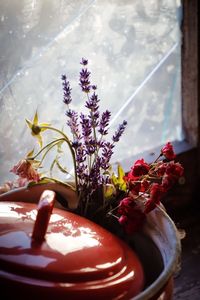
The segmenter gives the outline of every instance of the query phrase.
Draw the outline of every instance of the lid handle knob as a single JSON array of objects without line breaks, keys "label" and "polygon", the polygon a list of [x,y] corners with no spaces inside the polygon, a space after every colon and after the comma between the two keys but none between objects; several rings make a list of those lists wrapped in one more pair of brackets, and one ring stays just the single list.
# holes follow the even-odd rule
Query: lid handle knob
[{"label": "lid handle knob", "polygon": [[38,210],[36,219],[35,221],[33,230],[32,235],[32,239],[37,242],[42,242],[45,238],[45,236],[48,226],[52,211],[54,206],[55,198],[55,192],[50,190],[45,190],[42,194],[39,201],[37,210]]}]

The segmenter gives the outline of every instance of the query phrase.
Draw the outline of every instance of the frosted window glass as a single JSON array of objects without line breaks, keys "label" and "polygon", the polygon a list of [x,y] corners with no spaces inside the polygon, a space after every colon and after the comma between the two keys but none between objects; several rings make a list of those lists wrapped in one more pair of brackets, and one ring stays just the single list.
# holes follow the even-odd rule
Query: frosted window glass
[{"label": "frosted window glass", "polygon": [[109,109],[112,113],[112,122],[110,132],[114,132],[117,125],[125,118],[128,122],[128,127],[120,143],[116,146],[113,161],[121,161],[144,150],[148,150],[165,142],[183,139],[181,124],[181,95],[180,91],[181,71],[180,63],[181,55],[181,36],[180,27],[182,10],[179,1],[173,0],[123,0],[116,1],[98,0],[94,1],[84,0],[62,0],[58,1],[48,0],[14,0],[10,1],[1,0],[0,5],[0,141],[0,157],[1,163],[0,182],[13,177],[8,172],[12,165],[27,154],[35,143],[25,124],[25,118],[31,119],[36,109],[39,111],[39,117],[41,121],[50,122],[60,128],[66,123],[65,107],[62,101],[62,89],[60,77],[62,73],[67,73],[73,89],[73,108],[81,112],[85,103],[78,84],[78,79],[80,68],[79,62],[82,57],[89,58],[89,65],[92,75],[92,82],[98,86],[101,110]]}]

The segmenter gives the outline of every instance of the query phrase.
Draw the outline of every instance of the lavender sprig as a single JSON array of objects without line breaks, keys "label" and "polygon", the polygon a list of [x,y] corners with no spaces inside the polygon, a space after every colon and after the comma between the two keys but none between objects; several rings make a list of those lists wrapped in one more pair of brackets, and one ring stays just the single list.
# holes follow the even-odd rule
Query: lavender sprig
[{"label": "lavender sprig", "polygon": [[83,146],[81,146],[77,148],[76,155],[76,161],[78,165],[81,163],[83,163],[86,159],[86,154],[87,154]]},{"label": "lavender sprig", "polygon": [[80,77],[79,79],[80,83],[79,84],[81,87],[83,92],[88,93],[90,92],[90,78],[89,80],[90,73],[87,69],[87,68],[83,69],[82,69],[80,73]]},{"label": "lavender sprig", "polygon": [[79,128],[78,119],[78,113],[73,110],[69,109],[70,110],[66,111],[66,115],[68,116],[69,120],[68,119],[67,124],[70,128],[74,138],[74,140],[80,140],[81,137]]},{"label": "lavender sprig", "polygon": [[67,79],[66,75],[62,75],[61,80],[62,78],[63,92],[64,92],[63,97],[63,102],[68,105],[72,100],[71,95],[71,90],[69,81]]},{"label": "lavender sprig", "polygon": [[81,64],[84,66],[88,64],[88,60],[84,58],[83,57],[80,63]]},{"label": "lavender sprig", "polygon": [[94,138],[92,138],[90,139],[89,140],[85,142],[86,149],[86,153],[89,155],[91,155],[95,153],[96,151],[96,146],[97,148],[96,141]]},{"label": "lavender sprig", "polygon": [[94,92],[90,98],[86,101],[86,103],[85,107],[89,109],[93,112],[96,112],[98,109],[99,108],[98,103],[100,100],[98,99],[98,95]]},{"label": "lavender sprig", "polygon": [[82,127],[82,136],[85,141],[88,141],[91,136],[92,130],[91,122],[89,118],[85,115],[82,113],[81,112],[80,119],[81,119],[80,123]]},{"label": "lavender sprig", "polygon": [[[88,116],[90,119],[93,130],[94,131],[95,131],[95,128],[98,126],[99,122],[99,113],[98,109],[99,109],[98,103],[100,100],[99,101],[98,96],[94,91],[91,97],[88,96],[88,101],[87,99],[85,107],[89,109],[90,111]],[[94,134],[95,135],[96,133],[94,132]]]},{"label": "lavender sprig", "polygon": [[101,135],[105,135],[109,133],[108,132],[107,128],[109,124],[110,116],[111,118],[111,114],[107,109],[106,111],[102,113],[101,119],[100,121],[99,130],[98,130]]},{"label": "lavender sprig", "polygon": [[103,170],[107,170],[109,167],[109,163],[113,153],[114,144],[109,142],[104,142],[102,148],[102,154],[101,163],[101,167]]},{"label": "lavender sprig", "polygon": [[124,120],[122,124],[119,125],[118,129],[115,133],[112,138],[113,142],[118,142],[126,127],[127,123],[128,122]]}]

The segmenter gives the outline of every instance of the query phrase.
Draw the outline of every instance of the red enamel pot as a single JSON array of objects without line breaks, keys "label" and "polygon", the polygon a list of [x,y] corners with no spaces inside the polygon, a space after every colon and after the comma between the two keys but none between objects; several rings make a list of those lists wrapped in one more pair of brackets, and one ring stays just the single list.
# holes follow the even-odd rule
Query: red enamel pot
[{"label": "red enamel pot", "polygon": [[78,299],[129,299],[135,296],[142,290],[144,283],[144,277],[142,265],[134,252],[122,241],[112,234],[96,224],[75,214],[55,208],[53,208],[55,199],[55,192],[47,190],[42,194],[37,208],[35,204],[20,202],[0,202],[0,264],[1,268],[0,272],[1,284],[5,291],[13,293],[21,299],[34,299],[43,297],[46,299]]},{"label": "red enamel pot", "polygon": [[[129,246],[116,236],[94,223],[75,214],[54,207],[55,195],[50,189],[57,191],[59,186],[53,185],[36,186],[29,188],[22,188],[0,195],[0,268],[1,292],[6,292],[8,296],[14,296],[21,299],[35,299],[44,297],[46,299],[85,299],[119,299],[152,300],[157,299],[168,300],[172,299],[173,287],[173,275],[180,260],[180,244],[175,225],[163,209],[158,208],[149,214],[144,228],[145,244],[136,238],[137,249],[136,253]],[[147,256],[149,262],[153,261],[153,254],[149,254],[149,239],[158,250],[162,260],[163,266],[156,278],[146,286],[145,283],[146,271],[143,265],[143,257]],[[40,196],[38,207],[35,203],[27,203],[26,199],[37,202]],[[154,268],[150,263],[148,268]],[[41,194],[48,187],[48,191]]]}]

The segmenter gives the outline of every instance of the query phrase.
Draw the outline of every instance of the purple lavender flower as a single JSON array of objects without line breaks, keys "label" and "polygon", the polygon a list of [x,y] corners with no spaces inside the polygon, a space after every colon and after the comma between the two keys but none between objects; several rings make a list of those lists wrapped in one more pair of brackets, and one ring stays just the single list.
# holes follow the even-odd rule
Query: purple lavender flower
[{"label": "purple lavender flower", "polygon": [[92,155],[94,152],[95,154],[95,152],[97,148],[97,144],[95,139],[91,138],[89,140],[85,142],[86,150],[86,151],[88,155]]},{"label": "purple lavender flower", "polygon": [[102,178],[102,177],[100,173],[100,166],[101,168],[99,160],[97,159],[95,163],[91,169],[89,176],[90,186],[91,186],[90,191],[91,195],[92,193],[92,192],[96,190],[100,185]]},{"label": "purple lavender flower", "polygon": [[68,116],[69,120],[67,121],[67,125],[69,126],[74,137],[76,137],[76,139],[80,139],[81,137],[79,129],[78,118],[78,113],[73,110],[69,109],[70,110],[66,111],[66,115]]},{"label": "purple lavender flower", "polygon": [[80,122],[82,126],[82,133],[84,140],[88,140],[92,132],[91,123],[89,118],[87,118],[87,116],[81,113],[80,117],[81,121]]},{"label": "purple lavender flower", "polygon": [[76,150],[76,160],[78,167],[80,163],[83,163],[86,159],[86,152],[84,148],[85,147],[78,147]]},{"label": "purple lavender flower", "polygon": [[79,191],[84,187],[82,186],[86,186],[87,184],[87,180],[88,176],[87,171],[87,166],[83,163],[79,163],[77,166],[77,175],[79,179]]},{"label": "purple lavender flower", "polygon": [[[67,124],[70,128],[73,135],[73,139],[71,143],[75,157],[75,165],[78,192],[81,198],[80,205],[80,211],[86,215],[88,208],[92,211],[94,207],[94,203],[92,203],[94,195],[101,185],[109,182],[110,178],[107,172],[116,142],[118,142],[125,129],[127,122],[125,121],[122,123],[114,134],[111,142],[105,141],[104,136],[108,134],[108,128],[111,115],[110,111],[107,110],[100,115],[99,110],[99,102],[98,95],[96,93],[97,86],[90,83],[90,72],[87,68],[88,60],[83,57],[81,61],[82,68],[80,72],[79,84],[83,92],[87,94],[87,100],[84,106],[90,111],[86,114],[80,113],[80,120],[78,113],[68,108],[66,112],[68,119]],[[64,103],[68,105],[72,101],[70,84],[65,75],[62,76],[64,96]],[[97,138],[97,130],[101,134]]]},{"label": "purple lavender flower", "polygon": [[77,139],[72,142],[72,147],[76,150],[83,145],[82,144],[79,140],[80,139]]},{"label": "purple lavender flower", "polygon": [[107,109],[105,112],[104,111],[101,117],[99,128],[99,133],[103,134],[101,135],[106,135],[108,132],[106,128],[109,124],[109,122],[111,114]]},{"label": "purple lavender flower", "polygon": [[118,129],[113,136],[112,139],[114,142],[118,142],[126,127],[127,123],[127,121],[123,121],[123,123],[119,125]]},{"label": "purple lavender flower", "polygon": [[63,102],[68,105],[72,100],[71,95],[71,90],[69,81],[67,79],[66,75],[62,75],[61,80],[62,78],[63,92],[64,92],[63,97]]},{"label": "purple lavender flower", "polygon": [[87,116],[90,118],[91,126],[94,128],[98,126],[99,122],[99,114],[98,107],[99,109],[98,103],[100,100],[98,99],[98,95],[94,92],[90,98],[88,96],[88,100],[86,101],[86,105],[85,105],[90,111],[89,115]]},{"label": "purple lavender flower", "polygon": [[95,113],[91,113],[89,116],[89,117],[91,121],[91,126],[94,127],[98,126],[99,122],[98,118],[99,120],[99,113],[97,110]]},{"label": "purple lavender flower", "polygon": [[100,100],[98,99],[98,95],[95,94],[95,91],[90,98],[89,98],[87,102],[86,100],[86,104],[85,106],[93,112],[97,111],[99,107],[98,105],[97,105]]},{"label": "purple lavender flower", "polygon": [[84,58],[83,57],[80,63],[80,64],[84,65],[84,66],[88,64],[88,60]]},{"label": "purple lavender flower", "polygon": [[102,148],[101,166],[101,167],[103,167],[101,168],[105,170],[109,168],[109,162],[113,153],[113,151],[114,145],[112,143],[108,142],[104,142]]},{"label": "purple lavender flower", "polygon": [[88,93],[90,92],[90,78],[89,80],[90,73],[87,69],[87,68],[83,69],[82,69],[80,73],[80,77],[79,81],[80,81],[79,85],[81,86],[83,92]]}]

